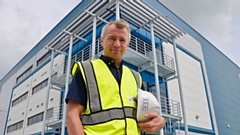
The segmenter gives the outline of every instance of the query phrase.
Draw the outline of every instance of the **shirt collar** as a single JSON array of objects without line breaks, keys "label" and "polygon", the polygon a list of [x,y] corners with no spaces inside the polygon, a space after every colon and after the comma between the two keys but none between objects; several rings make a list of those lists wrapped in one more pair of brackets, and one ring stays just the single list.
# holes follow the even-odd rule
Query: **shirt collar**
[{"label": "shirt collar", "polygon": [[[101,54],[100,59],[104,61],[107,66],[114,67],[116,68],[115,63],[112,58],[102,55]],[[122,63],[121,61],[120,67],[121,69],[122,65],[123,61]]]}]

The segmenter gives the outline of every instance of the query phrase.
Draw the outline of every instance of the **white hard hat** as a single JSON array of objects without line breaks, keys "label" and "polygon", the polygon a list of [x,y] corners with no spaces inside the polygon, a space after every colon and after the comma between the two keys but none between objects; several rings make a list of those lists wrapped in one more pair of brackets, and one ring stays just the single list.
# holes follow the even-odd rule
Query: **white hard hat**
[{"label": "white hard hat", "polygon": [[159,103],[153,94],[147,91],[144,91],[140,89],[138,89],[138,96],[137,100],[138,98],[137,105],[137,120],[140,122],[146,121],[149,119],[145,117],[144,114],[151,112],[156,112],[158,114],[160,110],[160,107]]}]

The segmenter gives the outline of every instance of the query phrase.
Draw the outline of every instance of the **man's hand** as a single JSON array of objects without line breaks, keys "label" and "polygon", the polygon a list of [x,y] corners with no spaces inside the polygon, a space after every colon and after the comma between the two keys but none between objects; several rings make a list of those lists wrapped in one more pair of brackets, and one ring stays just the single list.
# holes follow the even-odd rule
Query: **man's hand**
[{"label": "man's hand", "polygon": [[157,132],[157,131],[162,129],[164,127],[165,123],[165,121],[163,117],[158,115],[157,113],[148,113],[144,115],[147,118],[149,118],[149,121],[145,122],[140,122],[138,123],[138,127],[142,130],[146,132],[153,133]]}]

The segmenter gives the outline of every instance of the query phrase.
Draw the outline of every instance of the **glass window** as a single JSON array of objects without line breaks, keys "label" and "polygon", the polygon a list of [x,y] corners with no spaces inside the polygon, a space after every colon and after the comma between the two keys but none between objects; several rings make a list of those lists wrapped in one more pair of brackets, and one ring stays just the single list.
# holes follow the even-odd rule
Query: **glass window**
[{"label": "glass window", "polygon": [[29,118],[28,120],[28,124],[26,125],[32,125],[33,121],[32,123],[32,118]]},{"label": "glass window", "polygon": [[17,130],[22,128],[23,124],[23,120],[19,122],[18,122],[7,127],[7,133]]},{"label": "glass window", "polygon": [[47,86],[47,83],[48,79],[45,80],[36,86],[32,89],[32,96],[34,94],[43,88]]},{"label": "glass window", "polygon": [[37,123],[38,122],[37,117],[38,116],[36,116],[32,118],[32,123]]},{"label": "glass window", "polygon": [[11,132],[11,127],[8,127],[7,129],[7,133]]},{"label": "glass window", "polygon": [[48,82],[48,80],[45,80],[43,83],[43,87],[46,87]]},{"label": "glass window", "polygon": [[40,58],[37,62],[37,66],[38,66],[43,63],[46,59],[50,57],[51,53],[51,51],[48,51],[47,53]]},{"label": "glass window", "polygon": [[43,120],[43,113],[42,113],[38,115],[37,118],[37,122],[39,122]]},{"label": "glass window", "polygon": [[19,124],[18,122],[18,128],[22,128],[23,124],[21,121]]},{"label": "glass window", "polygon": [[28,125],[27,123],[28,126],[42,121],[43,119],[43,113],[44,112],[40,113],[29,118],[28,119]]},{"label": "glass window", "polygon": [[12,107],[18,104],[19,103],[20,103],[26,99],[28,94],[28,92],[25,93],[13,101],[12,102]]},{"label": "glass window", "polygon": [[25,77],[31,73],[32,69],[33,66],[31,64],[31,66],[18,77],[17,76],[16,83],[17,83],[24,79]]}]

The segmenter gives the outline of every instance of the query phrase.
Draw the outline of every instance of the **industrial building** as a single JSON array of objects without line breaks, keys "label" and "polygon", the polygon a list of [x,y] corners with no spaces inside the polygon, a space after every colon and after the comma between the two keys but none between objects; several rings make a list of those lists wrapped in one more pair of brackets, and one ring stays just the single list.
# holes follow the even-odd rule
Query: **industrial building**
[{"label": "industrial building", "polygon": [[141,1],[123,0],[83,0],[61,21],[29,52],[0,80],[0,134],[7,135],[46,135],[50,134],[63,135],[68,134],[65,126],[66,106],[64,102],[68,88],[72,78],[70,74],[71,67],[74,62],[95,59],[99,57],[102,53],[102,47],[99,41],[102,27],[107,23],[113,20],[122,19],[128,22],[131,28],[131,39],[129,47],[124,57],[124,64],[142,75],[145,90],[152,92],[160,102],[161,108],[161,114],[165,119],[166,123],[164,128],[156,134],[165,135],[240,135],[240,68],[195,30],[172,12],[160,2],[156,0],[145,0]]}]

